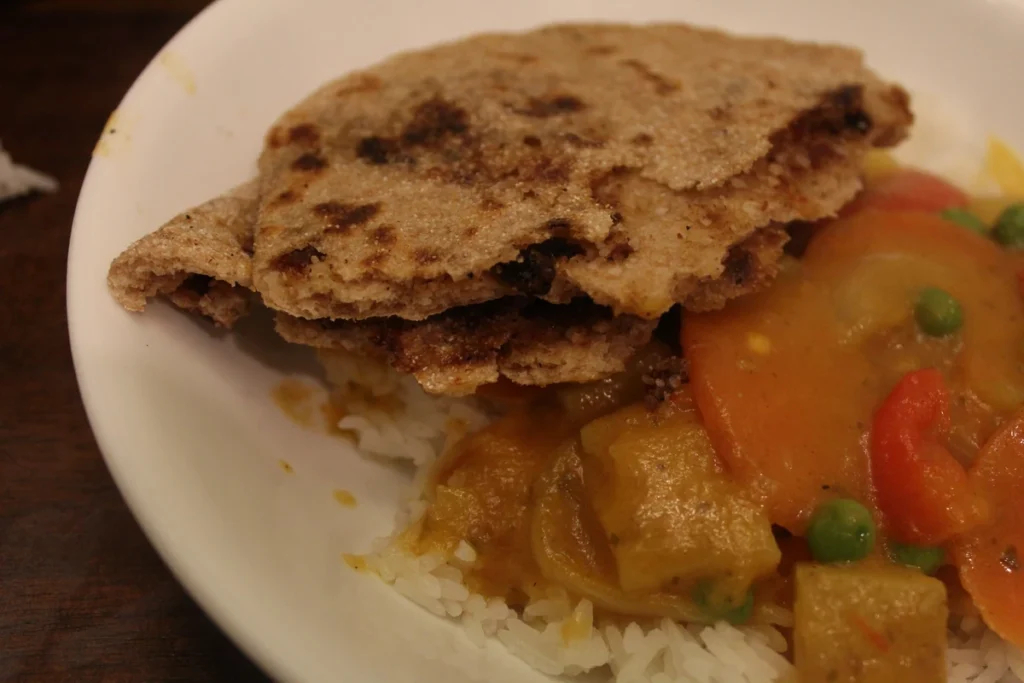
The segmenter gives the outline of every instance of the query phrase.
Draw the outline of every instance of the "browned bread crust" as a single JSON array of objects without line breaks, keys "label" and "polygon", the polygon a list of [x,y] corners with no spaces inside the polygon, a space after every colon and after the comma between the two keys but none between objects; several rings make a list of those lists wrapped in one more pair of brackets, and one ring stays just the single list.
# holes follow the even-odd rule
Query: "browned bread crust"
[{"label": "browned bread crust", "polygon": [[494,383],[502,376],[525,386],[596,380],[621,371],[635,352],[649,341],[656,323],[627,316],[613,316],[609,310],[581,299],[564,306],[520,299],[508,299],[453,309],[420,322],[389,318],[358,322],[299,319],[282,313],[277,316],[277,330],[287,341],[327,349],[340,349],[382,359],[401,372],[412,374],[428,392],[439,394],[468,395],[484,384]]}]

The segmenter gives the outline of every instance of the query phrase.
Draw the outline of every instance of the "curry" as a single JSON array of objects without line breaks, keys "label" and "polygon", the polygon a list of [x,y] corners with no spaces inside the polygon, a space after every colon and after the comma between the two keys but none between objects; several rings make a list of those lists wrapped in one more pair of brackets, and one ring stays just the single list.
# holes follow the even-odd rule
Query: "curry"
[{"label": "curry", "polygon": [[944,672],[948,585],[972,598],[951,603],[955,610],[976,610],[999,635],[1024,646],[1024,576],[1017,550],[1024,547],[1024,387],[1024,263],[1016,249],[1024,246],[1024,204],[1003,201],[998,212],[934,177],[889,165],[870,174],[871,186],[836,220],[815,226],[805,251],[789,256],[776,283],[762,292],[732,301],[721,311],[685,315],[677,338],[651,345],[627,372],[606,381],[523,392],[507,386],[487,390],[506,412],[488,427],[461,440],[441,458],[428,488],[428,510],[405,539],[418,552],[450,552],[466,541],[478,558],[466,578],[472,590],[522,607],[556,589],[590,600],[604,619],[663,617],[685,622],[769,623],[792,629],[797,669],[807,681],[941,680]]}]

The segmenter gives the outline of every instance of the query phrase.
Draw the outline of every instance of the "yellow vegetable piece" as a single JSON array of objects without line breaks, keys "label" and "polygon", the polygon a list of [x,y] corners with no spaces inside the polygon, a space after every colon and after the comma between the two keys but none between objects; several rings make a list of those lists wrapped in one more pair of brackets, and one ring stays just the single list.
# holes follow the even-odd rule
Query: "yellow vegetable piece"
[{"label": "yellow vegetable piece", "polygon": [[879,150],[870,150],[864,157],[862,172],[866,183],[870,184],[882,177],[900,168],[899,164],[891,154],[885,151]]},{"label": "yellow vegetable piece", "polygon": [[1017,197],[1024,196],[1024,165],[1016,153],[1000,139],[991,136],[988,143],[986,166],[987,171],[999,186],[1004,194]]},{"label": "yellow vegetable piece", "polygon": [[944,583],[913,569],[902,567],[868,566],[828,566],[804,564],[796,568],[796,586],[794,642],[795,663],[799,681],[842,683],[938,683],[946,680],[945,650],[948,613]]},{"label": "yellow vegetable piece", "polygon": [[643,617],[668,617],[675,620],[690,622],[701,620],[701,611],[693,602],[688,594],[674,594],[663,591],[628,593],[620,588],[615,559],[607,539],[595,515],[586,491],[579,440],[567,442],[556,450],[548,467],[538,478],[534,491],[534,511],[532,517],[532,550],[536,563],[545,579],[591,601],[596,606],[609,612]]},{"label": "yellow vegetable piece", "polygon": [[641,404],[630,406],[594,422],[582,429],[583,465],[594,511],[610,542],[622,590],[631,593],[684,587],[699,579],[727,577],[741,596],[754,580],[771,573],[780,562],[780,552],[772,534],[770,523],[758,505],[741,497],[739,487],[724,474],[696,410],[687,404],[684,395],[662,405],[654,414]]}]

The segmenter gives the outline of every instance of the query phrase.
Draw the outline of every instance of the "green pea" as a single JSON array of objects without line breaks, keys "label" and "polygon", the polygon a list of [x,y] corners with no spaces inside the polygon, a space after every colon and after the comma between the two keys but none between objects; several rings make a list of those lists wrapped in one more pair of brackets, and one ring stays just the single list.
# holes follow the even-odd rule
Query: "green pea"
[{"label": "green pea", "polygon": [[929,336],[939,337],[948,335],[957,331],[963,325],[963,312],[959,302],[945,290],[933,287],[929,287],[921,291],[915,308],[915,318],[921,330]]},{"label": "green pea", "polygon": [[927,575],[933,575],[943,564],[945,557],[943,549],[939,547],[923,547],[892,542],[889,547],[890,557],[894,562],[919,569]]},{"label": "green pea", "polygon": [[695,604],[703,611],[710,621],[715,622],[724,620],[733,625],[738,625],[749,621],[753,613],[754,601],[753,588],[748,588],[744,594],[739,596],[723,589],[722,585],[706,578],[698,582],[692,592],[692,598]]},{"label": "green pea", "polygon": [[997,218],[993,232],[994,238],[1003,245],[1014,248],[1024,248],[1024,202],[1017,202],[1006,208]]},{"label": "green pea", "polygon": [[976,233],[987,236],[989,229],[985,222],[968,210],[961,208],[951,208],[942,212],[941,215],[944,219],[958,224]]},{"label": "green pea", "polygon": [[828,563],[860,560],[867,556],[874,546],[876,530],[870,511],[856,500],[838,498],[821,503],[812,514],[806,536],[813,558],[820,562]]}]

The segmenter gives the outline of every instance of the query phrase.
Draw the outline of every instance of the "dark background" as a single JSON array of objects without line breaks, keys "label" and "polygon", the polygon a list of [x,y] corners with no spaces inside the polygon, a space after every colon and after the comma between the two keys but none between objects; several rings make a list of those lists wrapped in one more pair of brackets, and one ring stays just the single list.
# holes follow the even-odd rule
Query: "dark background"
[{"label": "dark background", "polygon": [[0,682],[68,683],[267,682],[202,613],[173,578],[143,536],[112,483],[86,421],[73,372],[67,337],[64,290],[66,254],[74,207],[92,149],[106,119],[133,80],[160,47],[208,3],[203,0],[0,0],[0,140],[17,161],[55,175],[62,185],[56,195],[31,197],[0,205]]}]

